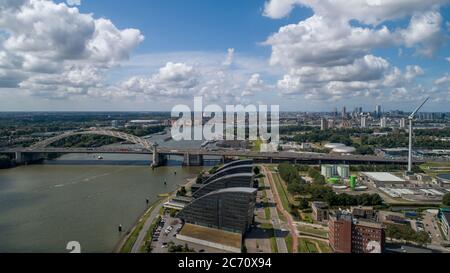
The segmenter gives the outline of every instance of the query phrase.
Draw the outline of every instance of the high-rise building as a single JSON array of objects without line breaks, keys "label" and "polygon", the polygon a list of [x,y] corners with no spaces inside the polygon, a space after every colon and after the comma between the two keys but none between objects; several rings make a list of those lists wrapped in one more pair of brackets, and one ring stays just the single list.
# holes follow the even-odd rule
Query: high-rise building
[{"label": "high-rise building", "polygon": [[380,121],[380,127],[382,128],[386,128],[387,126],[387,119],[386,117],[382,117]]},{"label": "high-rise building", "polygon": [[376,105],[375,113],[377,117],[380,117],[382,114],[382,106],[380,105]]},{"label": "high-rise building", "polygon": [[321,130],[323,131],[328,129],[328,120],[324,118],[322,118],[321,121]]},{"label": "high-rise building", "polygon": [[400,119],[400,127],[401,129],[405,129],[406,127],[406,120],[407,119],[404,118]]},{"label": "high-rise building", "polygon": [[112,128],[118,129],[117,128],[119,127],[118,122],[117,120],[113,120],[112,122],[111,120],[111,124]]},{"label": "high-rise building", "polygon": [[347,111],[345,105],[342,110],[342,119],[346,119],[347,117]]},{"label": "high-rise building", "polygon": [[181,219],[186,223],[212,228],[238,233],[243,234],[248,230],[253,221],[257,190],[253,188],[228,188],[212,192],[193,200],[191,203],[184,207],[177,217]]},{"label": "high-rise building", "polygon": [[361,118],[361,128],[367,128],[367,117],[363,115]]},{"label": "high-rise building", "polygon": [[328,224],[329,230],[329,240],[330,246],[334,252],[339,253],[379,253],[383,252],[385,243],[385,233],[383,225],[381,223],[369,220],[354,218],[350,212],[340,211],[329,213],[329,220]]}]

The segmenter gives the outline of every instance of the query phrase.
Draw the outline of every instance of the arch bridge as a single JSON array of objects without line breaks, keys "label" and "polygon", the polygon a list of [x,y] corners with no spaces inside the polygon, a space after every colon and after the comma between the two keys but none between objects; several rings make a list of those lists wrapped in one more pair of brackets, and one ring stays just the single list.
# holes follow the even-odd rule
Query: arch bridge
[{"label": "arch bridge", "polygon": [[151,151],[155,149],[156,144],[153,143],[146,139],[129,134],[117,131],[105,130],[90,130],[88,131],[77,131],[67,132],[62,134],[42,141],[35,144],[30,147],[31,150],[35,149],[39,149],[46,148],[52,144],[69,137],[81,135],[88,135],[107,136],[116,138],[120,139],[136,144],[141,145],[145,149]]},{"label": "arch bridge", "polygon": [[[48,148],[52,144],[69,137],[83,135],[88,135],[105,136],[112,137],[120,139],[142,146],[143,149],[153,153],[153,162],[152,166],[155,167],[159,166],[161,161],[165,159],[158,153],[157,147],[157,143],[154,143],[146,139],[129,134],[117,131],[107,130],[88,130],[86,131],[70,131],[54,137],[46,139],[35,144],[31,146],[27,151],[31,152],[42,149]],[[21,158],[22,156],[16,154],[16,158]]]}]

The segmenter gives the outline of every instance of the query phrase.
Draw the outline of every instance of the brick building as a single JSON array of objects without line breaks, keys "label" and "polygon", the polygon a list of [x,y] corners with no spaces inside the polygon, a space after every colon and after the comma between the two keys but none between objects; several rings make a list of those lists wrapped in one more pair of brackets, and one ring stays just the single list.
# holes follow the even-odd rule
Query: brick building
[{"label": "brick building", "polygon": [[339,253],[379,253],[383,252],[385,241],[385,233],[383,225],[381,223],[368,220],[355,218],[352,214],[347,212],[338,211],[329,214],[329,220],[328,224],[329,228],[329,243],[334,252]]}]

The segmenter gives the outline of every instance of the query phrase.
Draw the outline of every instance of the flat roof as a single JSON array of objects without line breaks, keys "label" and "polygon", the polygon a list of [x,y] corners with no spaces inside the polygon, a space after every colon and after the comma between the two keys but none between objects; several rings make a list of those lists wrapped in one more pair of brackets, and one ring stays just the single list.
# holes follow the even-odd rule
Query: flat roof
[{"label": "flat roof", "polygon": [[366,176],[373,180],[385,182],[406,182],[405,180],[398,177],[390,173],[386,172],[363,172],[361,174]]},{"label": "flat roof", "polygon": [[185,224],[181,231],[180,230],[180,235],[193,238],[210,242],[223,245],[230,246],[236,248],[241,248],[242,239],[242,235],[238,233],[234,233],[222,230],[205,227],[191,224]]},{"label": "flat roof", "polygon": [[383,225],[381,223],[377,222],[376,222],[365,220],[358,219],[357,224],[357,225],[367,227],[381,229],[383,228]]}]

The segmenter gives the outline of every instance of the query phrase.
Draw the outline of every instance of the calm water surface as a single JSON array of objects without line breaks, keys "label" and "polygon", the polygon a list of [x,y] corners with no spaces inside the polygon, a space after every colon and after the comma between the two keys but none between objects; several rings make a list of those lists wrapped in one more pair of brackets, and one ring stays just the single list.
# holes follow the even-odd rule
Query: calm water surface
[{"label": "calm water surface", "polygon": [[158,194],[173,191],[188,178],[194,177],[202,169],[194,167],[184,168],[177,166],[162,167],[153,171],[149,166],[148,155],[102,155],[107,165],[95,164],[98,160],[92,155],[66,155],[55,162],[48,164],[27,166],[6,170],[0,170],[0,252],[66,252],[66,244],[70,241],[79,241],[83,252],[112,252],[121,237],[117,229],[120,224],[128,231],[146,208],[146,198],[156,202]]}]

